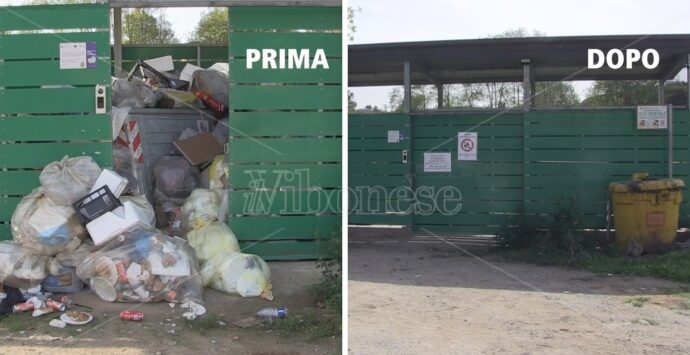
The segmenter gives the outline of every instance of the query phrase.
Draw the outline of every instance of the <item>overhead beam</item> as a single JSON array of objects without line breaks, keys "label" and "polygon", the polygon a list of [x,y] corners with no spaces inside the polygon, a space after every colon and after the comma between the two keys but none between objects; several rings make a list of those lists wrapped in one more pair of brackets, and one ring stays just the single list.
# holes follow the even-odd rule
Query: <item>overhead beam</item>
[{"label": "overhead beam", "polygon": [[681,55],[678,59],[673,62],[666,70],[661,73],[659,80],[663,80],[665,81],[673,79],[687,64],[687,60],[686,55]]},{"label": "overhead beam", "polygon": [[200,0],[196,1],[182,0],[110,0],[110,8],[155,8],[178,7],[229,7],[252,6],[342,6],[342,0]]},{"label": "overhead beam", "polygon": [[442,85],[442,82],[436,75],[432,74],[430,70],[425,66],[420,64],[416,64],[417,70],[418,73],[425,78],[432,84],[436,86],[441,85]]}]

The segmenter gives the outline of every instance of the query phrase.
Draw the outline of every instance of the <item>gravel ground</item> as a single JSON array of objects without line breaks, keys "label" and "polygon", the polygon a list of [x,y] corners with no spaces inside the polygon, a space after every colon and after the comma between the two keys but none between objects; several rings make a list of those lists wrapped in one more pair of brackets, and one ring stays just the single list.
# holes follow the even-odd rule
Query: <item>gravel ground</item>
[{"label": "gravel ground", "polygon": [[[517,263],[496,262],[472,257],[449,245],[394,242],[349,244],[349,351],[354,354],[407,354],[434,353],[473,354],[671,354],[690,353],[690,312],[684,298],[672,293],[685,285],[660,279],[592,274],[584,271]],[[647,295],[650,299],[639,308],[628,302],[641,295]]]}]

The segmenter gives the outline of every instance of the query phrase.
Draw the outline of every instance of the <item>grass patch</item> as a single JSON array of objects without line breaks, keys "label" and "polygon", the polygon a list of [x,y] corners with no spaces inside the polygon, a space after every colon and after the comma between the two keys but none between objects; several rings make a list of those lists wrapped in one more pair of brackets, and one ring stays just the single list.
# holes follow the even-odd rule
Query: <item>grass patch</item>
[{"label": "grass patch", "polygon": [[497,255],[502,258],[507,260],[533,263],[538,265],[561,266],[574,267],[587,270],[594,273],[605,274],[613,274],[633,276],[656,277],[690,284],[690,249],[680,250],[661,255],[645,255],[640,257],[612,256],[602,253],[595,253],[581,254],[573,258],[570,254],[551,250],[525,249],[523,250],[509,250],[499,251]]},{"label": "grass patch", "polygon": [[6,331],[10,333],[17,333],[15,332],[34,330],[37,328],[38,323],[37,319],[41,319],[31,317],[31,312],[23,314],[10,314],[5,317],[0,318],[0,330]]},{"label": "grass patch", "polygon": [[597,273],[605,273],[656,277],[678,281],[686,283],[690,283],[690,249],[684,249],[661,255],[647,255],[635,258],[623,256],[612,257],[600,255],[595,255],[589,260],[581,261],[580,264],[588,270]]},{"label": "grass patch", "polygon": [[624,302],[630,304],[635,307],[641,307],[650,300],[650,297],[644,296],[637,296],[628,299]]},{"label": "grass patch", "polygon": [[211,314],[207,315],[207,316],[193,320],[185,320],[186,326],[191,329],[197,332],[201,335],[205,335],[209,331],[213,329],[220,328],[223,326],[218,323],[222,321],[218,316]]},{"label": "grass patch", "polygon": [[314,312],[308,312],[300,315],[291,315],[285,318],[276,319],[271,322],[267,323],[267,327],[283,337],[290,337],[299,336],[303,337],[309,341],[317,340],[322,338],[333,337],[339,337],[341,334],[341,326],[340,319],[337,315]]}]

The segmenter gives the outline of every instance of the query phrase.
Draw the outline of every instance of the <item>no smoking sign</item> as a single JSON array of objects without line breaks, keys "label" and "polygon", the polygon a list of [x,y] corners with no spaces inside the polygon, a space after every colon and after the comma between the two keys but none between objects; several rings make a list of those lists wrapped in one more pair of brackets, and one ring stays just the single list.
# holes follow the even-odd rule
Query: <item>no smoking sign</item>
[{"label": "no smoking sign", "polygon": [[465,161],[477,161],[477,132],[458,132],[458,160]]}]

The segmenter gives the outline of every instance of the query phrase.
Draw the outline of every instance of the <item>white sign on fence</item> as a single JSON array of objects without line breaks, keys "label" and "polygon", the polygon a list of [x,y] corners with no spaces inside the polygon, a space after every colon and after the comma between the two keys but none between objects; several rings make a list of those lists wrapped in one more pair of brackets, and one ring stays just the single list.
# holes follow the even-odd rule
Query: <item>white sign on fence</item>
[{"label": "white sign on fence", "polygon": [[465,161],[477,161],[477,147],[478,139],[477,132],[458,132],[458,160]]},{"label": "white sign on fence", "polygon": [[400,131],[396,130],[388,130],[387,137],[387,142],[390,143],[396,143],[400,142]]},{"label": "white sign on fence", "polygon": [[424,153],[424,172],[451,172],[451,153]]},{"label": "white sign on fence", "polygon": [[662,105],[655,106],[637,106],[637,129],[668,129],[668,114],[667,107]]}]

